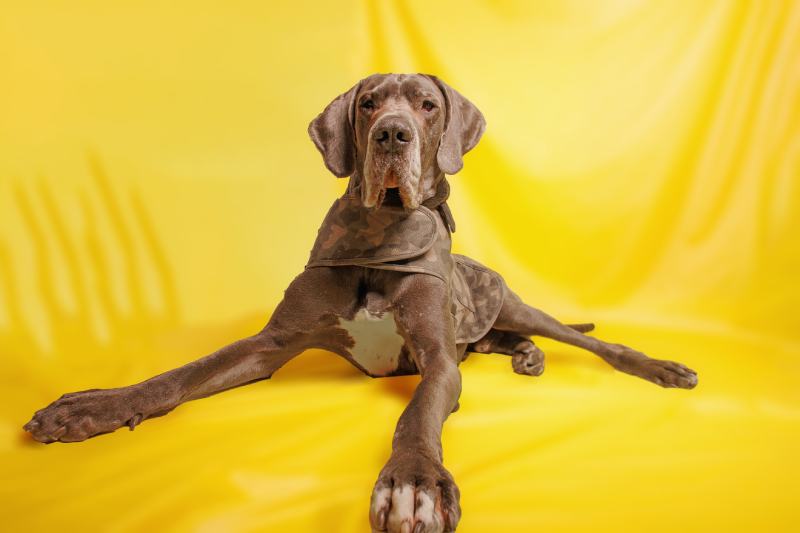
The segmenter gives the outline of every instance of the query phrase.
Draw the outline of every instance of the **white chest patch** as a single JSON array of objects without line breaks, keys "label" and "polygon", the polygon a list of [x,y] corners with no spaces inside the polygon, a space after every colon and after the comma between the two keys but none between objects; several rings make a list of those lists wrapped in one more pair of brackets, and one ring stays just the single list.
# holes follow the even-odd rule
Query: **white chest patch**
[{"label": "white chest patch", "polygon": [[401,350],[405,342],[397,331],[393,313],[388,311],[381,314],[370,313],[365,307],[358,311],[353,320],[339,319],[339,325],[347,331],[355,343],[350,349],[350,356],[370,374],[377,375],[384,375],[393,371],[397,368]]}]

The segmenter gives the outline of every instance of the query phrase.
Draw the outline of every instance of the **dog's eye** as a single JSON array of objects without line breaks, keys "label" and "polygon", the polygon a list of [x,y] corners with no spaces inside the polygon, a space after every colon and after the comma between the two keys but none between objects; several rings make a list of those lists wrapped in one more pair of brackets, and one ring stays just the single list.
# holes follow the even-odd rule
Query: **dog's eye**
[{"label": "dog's eye", "polygon": [[422,107],[425,111],[429,111],[433,110],[436,106],[433,102],[429,100],[425,100],[422,105]]},{"label": "dog's eye", "polygon": [[360,104],[361,108],[366,110],[370,110],[374,109],[375,106],[373,100],[369,99],[367,99]]}]

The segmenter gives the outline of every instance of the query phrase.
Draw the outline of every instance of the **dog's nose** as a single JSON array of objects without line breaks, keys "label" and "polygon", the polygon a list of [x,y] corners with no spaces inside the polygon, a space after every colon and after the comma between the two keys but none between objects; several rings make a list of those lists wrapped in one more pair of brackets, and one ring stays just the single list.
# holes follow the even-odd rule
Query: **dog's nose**
[{"label": "dog's nose", "polygon": [[401,120],[392,120],[384,123],[375,128],[372,138],[375,143],[384,150],[388,152],[395,152],[400,150],[407,144],[413,140],[413,132],[411,128]]}]

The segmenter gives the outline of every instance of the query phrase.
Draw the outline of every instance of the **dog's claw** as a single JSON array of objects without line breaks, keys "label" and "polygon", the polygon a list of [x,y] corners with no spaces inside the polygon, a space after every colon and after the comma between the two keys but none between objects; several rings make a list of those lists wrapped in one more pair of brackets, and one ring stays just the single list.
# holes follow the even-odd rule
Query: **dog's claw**
[{"label": "dog's claw", "polygon": [[142,413],[137,413],[128,421],[128,425],[131,432],[132,431],[134,430],[136,426],[140,424],[143,418],[141,414]]}]

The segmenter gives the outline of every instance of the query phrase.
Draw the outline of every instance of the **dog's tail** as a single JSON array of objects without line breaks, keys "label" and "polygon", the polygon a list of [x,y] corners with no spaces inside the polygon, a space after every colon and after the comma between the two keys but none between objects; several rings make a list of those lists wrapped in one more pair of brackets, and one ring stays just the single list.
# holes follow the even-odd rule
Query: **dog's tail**
[{"label": "dog's tail", "polygon": [[569,327],[581,333],[586,333],[594,330],[595,326],[593,323],[581,323],[579,324],[568,324],[568,328]]}]

